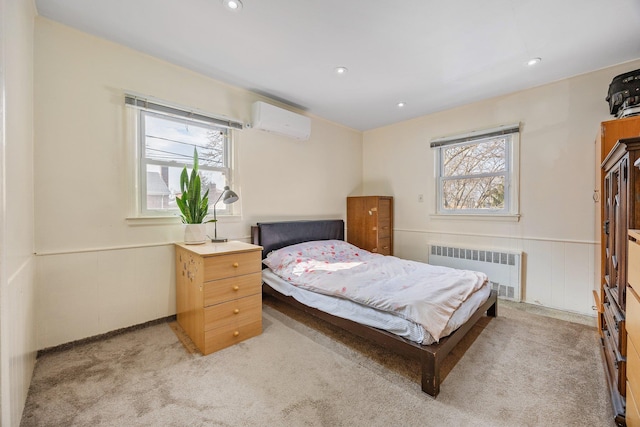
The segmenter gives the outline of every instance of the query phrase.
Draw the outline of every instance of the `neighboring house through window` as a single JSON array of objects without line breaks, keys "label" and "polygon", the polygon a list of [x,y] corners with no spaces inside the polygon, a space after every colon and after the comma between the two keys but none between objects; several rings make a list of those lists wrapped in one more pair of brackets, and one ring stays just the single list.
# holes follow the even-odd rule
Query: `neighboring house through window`
[{"label": "neighboring house through window", "polygon": [[170,196],[173,196],[171,200],[173,204],[176,197],[172,193],[168,186],[168,168],[162,168],[165,173],[163,178],[161,172],[147,171],[146,188],[146,201],[147,209],[160,210],[169,209],[170,206]]},{"label": "neighboring house through window", "polygon": [[430,146],[436,150],[437,214],[444,215],[518,215],[518,169],[519,124],[449,137],[434,139]]},{"label": "neighboring house through window", "polygon": [[[202,193],[209,189],[209,199],[211,209],[226,185],[233,187],[232,128],[241,129],[243,124],[179,108],[131,95],[125,97],[126,104],[135,108],[137,151],[137,210],[139,216],[173,215],[179,212],[175,199],[180,195],[180,175],[185,165],[190,173],[193,166],[194,148],[198,153],[200,174],[202,179]],[[218,215],[231,214],[232,205],[220,203],[216,207]]]}]

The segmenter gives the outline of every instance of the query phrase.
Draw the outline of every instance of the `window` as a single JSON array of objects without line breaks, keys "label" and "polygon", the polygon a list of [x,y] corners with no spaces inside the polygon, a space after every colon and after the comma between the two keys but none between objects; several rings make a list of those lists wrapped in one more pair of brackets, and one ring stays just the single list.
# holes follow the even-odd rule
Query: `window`
[{"label": "window", "polygon": [[[139,216],[163,216],[178,214],[179,210],[175,200],[180,194],[180,175],[185,165],[191,173],[194,149],[198,152],[200,174],[202,179],[202,193],[209,189],[210,208],[226,186],[233,187],[232,152],[231,128],[241,128],[242,124],[223,120],[196,113],[148,101],[132,96],[126,96],[126,103],[134,107],[136,127],[137,155],[137,175],[136,179],[138,191],[136,196]],[[216,214],[231,214],[233,206],[221,203],[216,204]]]},{"label": "window", "polygon": [[517,215],[518,205],[517,161],[519,125],[510,126],[453,137],[435,139],[430,145],[437,150],[436,160],[437,186],[437,214],[502,215]]}]

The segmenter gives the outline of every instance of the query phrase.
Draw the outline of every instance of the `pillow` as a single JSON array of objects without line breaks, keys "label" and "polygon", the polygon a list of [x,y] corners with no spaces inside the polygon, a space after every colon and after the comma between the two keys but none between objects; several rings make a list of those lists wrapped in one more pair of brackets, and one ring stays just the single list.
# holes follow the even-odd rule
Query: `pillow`
[{"label": "pillow", "polygon": [[333,262],[350,262],[356,260],[363,260],[373,255],[371,253],[341,240],[324,240],[320,241],[313,241],[301,243],[289,246],[270,252],[262,262],[275,272],[285,269],[291,264],[309,260]]}]

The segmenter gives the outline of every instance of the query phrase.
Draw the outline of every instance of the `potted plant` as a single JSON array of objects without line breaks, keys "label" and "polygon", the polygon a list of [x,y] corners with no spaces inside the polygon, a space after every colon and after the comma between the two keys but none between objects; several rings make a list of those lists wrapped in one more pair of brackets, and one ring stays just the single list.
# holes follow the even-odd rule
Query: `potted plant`
[{"label": "potted plant", "polygon": [[185,244],[200,244],[206,242],[206,231],[205,224],[209,222],[215,222],[215,219],[204,221],[208,213],[209,206],[208,202],[209,188],[202,195],[201,190],[201,179],[199,173],[198,155],[196,147],[194,148],[193,167],[190,177],[185,166],[181,174],[180,180],[181,196],[176,197],[176,202],[180,210],[182,222],[186,224],[185,235]]}]

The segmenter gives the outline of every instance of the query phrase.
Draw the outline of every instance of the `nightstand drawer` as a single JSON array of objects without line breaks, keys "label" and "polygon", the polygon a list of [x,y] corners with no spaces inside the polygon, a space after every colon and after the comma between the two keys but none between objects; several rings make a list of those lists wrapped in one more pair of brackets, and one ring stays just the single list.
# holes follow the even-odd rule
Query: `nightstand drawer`
[{"label": "nightstand drawer", "polygon": [[204,327],[205,331],[229,325],[235,325],[246,324],[260,320],[261,316],[261,306],[262,302],[261,293],[247,297],[238,299],[205,308],[205,314]]},{"label": "nightstand drawer", "polygon": [[247,296],[261,293],[261,272],[236,277],[232,277],[219,280],[206,282],[204,285],[204,308],[216,304],[234,299],[242,298]]},{"label": "nightstand drawer", "polygon": [[258,321],[239,325],[229,325],[211,330],[205,332],[205,354],[207,354],[228,347],[244,340],[262,334],[262,318]]},{"label": "nightstand drawer", "polygon": [[239,276],[248,274],[261,272],[261,251],[253,251],[249,252],[231,253],[227,255],[206,257],[204,260],[204,281],[215,280],[235,276]]}]

